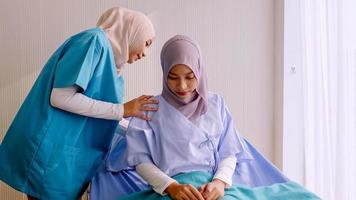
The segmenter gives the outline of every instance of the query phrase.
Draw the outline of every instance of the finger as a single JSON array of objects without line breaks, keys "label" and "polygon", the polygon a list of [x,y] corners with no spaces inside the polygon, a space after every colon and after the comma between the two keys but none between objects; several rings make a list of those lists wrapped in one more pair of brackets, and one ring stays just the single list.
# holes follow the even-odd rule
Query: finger
[{"label": "finger", "polygon": [[141,96],[137,98],[140,100],[144,100],[149,99],[153,97],[153,95],[141,95]]},{"label": "finger", "polygon": [[142,106],[140,110],[143,111],[157,111],[158,109],[158,107],[148,106]]},{"label": "finger", "polygon": [[205,198],[203,199],[207,199],[209,196],[209,192],[208,192],[205,190],[202,194],[202,196]]},{"label": "finger", "polygon": [[202,193],[204,194],[202,194],[205,199],[209,197],[211,192],[211,191],[208,190],[208,187],[206,187],[204,192]]},{"label": "finger", "polygon": [[144,100],[144,104],[158,104],[159,102],[159,100],[151,98],[150,99],[146,99]]},{"label": "finger", "polygon": [[204,200],[203,196],[202,195],[196,188],[192,187],[191,191],[195,198],[199,200]]},{"label": "finger", "polygon": [[206,199],[209,195],[210,192],[206,189],[208,189],[208,184],[206,184],[204,188],[204,189],[201,194],[202,194],[202,196]]},{"label": "finger", "polygon": [[143,114],[139,114],[135,116],[137,117],[144,120],[151,120],[151,118]]},{"label": "finger", "polygon": [[188,198],[190,200],[198,200],[197,196],[196,198],[192,190],[192,188],[189,188],[189,190],[185,192],[185,194]]},{"label": "finger", "polygon": [[216,191],[215,190],[211,192],[205,197],[205,200],[215,200],[217,195],[216,196]]},{"label": "finger", "polygon": [[199,192],[202,193],[205,191],[206,185],[205,183],[204,185],[203,185],[199,188]]},{"label": "finger", "polygon": [[185,193],[181,195],[180,199],[185,200],[190,200],[187,194],[185,194]]},{"label": "finger", "polygon": [[211,200],[215,200],[220,198],[219,194],[220,193],[216,190],[212,196]]},{"label": "finger", "polygon": [[207,183],[206,191],[211,192],[213,191],[214,187],[210,182],[208,185]]},{"label": "finger", "polygon": [[142,95],[136,98],[137,100],[141,100],[145,98],[146,96],[147,95]]}]

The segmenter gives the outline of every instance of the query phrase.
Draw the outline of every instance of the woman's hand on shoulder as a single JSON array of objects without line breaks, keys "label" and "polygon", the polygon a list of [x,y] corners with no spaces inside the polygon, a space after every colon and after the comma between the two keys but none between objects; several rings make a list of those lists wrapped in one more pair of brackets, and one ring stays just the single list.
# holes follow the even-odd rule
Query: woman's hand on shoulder
[{"label": "woman's hand on shoulder", "polygon": [[218,179],[213,179],[213,181],[203,185],[199,188],[199,192],[201,193],[205,200],[216,200],[224,196],[225,183],[222,181]]},{"label": "woman's hand on shoulder", "polygon": [[144,113],[144,111],[157,111],[158,109],[158,107],[157,106],[147,105],[145,104],[157,104],[160,102],[156,99],[153,99],[153,96],[151,95],[143,95],[130,101],[125,103],[124,106],[124,113],[123,117],[136,117],[140,118],[144,120],[150,120],[150,117],[146,116]]},{"label": "woman's hand on shoulder", "polygon": [[180,184],[175,182],[171,184],[166,188],[165,192],[167,192],[170,197],[175,200],[204,200],[204,199],[202,195],[195,187],[190,184]]}]

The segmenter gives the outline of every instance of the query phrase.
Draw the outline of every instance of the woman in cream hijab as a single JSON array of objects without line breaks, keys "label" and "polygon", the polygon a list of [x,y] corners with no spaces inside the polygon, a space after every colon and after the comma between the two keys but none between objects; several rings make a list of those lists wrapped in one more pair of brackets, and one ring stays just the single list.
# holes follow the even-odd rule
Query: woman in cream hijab
[{"label": "woman in cream hijab", "polygon": [[124,82],[121,72],[125,63],[132,63],[146,56],[146,50],[153,42],[155,34],[151,21],[142,13],[124,8],[117,7],[107,10],[100,18],[96,28],[89,29],[72,36],[60,46],[47,62],[21,107],[7,132],[0,148],[0,179],[12,187],[28,195],[29,199],[67,199],[78,199],[88,184],[109,148],[109,145],[119,121],[124,117],[137,117],[147,120],[150,119],[141,112],[148,110],[157,110],[157,108],[145,105],[159,103],[146,94],[123,104]]}]

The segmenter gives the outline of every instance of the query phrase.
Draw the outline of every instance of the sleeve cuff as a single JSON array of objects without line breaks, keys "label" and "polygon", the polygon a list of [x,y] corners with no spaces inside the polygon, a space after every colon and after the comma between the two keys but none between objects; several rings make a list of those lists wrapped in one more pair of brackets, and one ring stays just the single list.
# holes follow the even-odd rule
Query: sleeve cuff
[{"label": "sleeve cuff", "polygon": [[151,163],[143,163],[136,166],[136,170],[139,175],[151,185],[153,190],[157,193],[163,196],[167,194],[165,191],[168,186],[173,183],[177,181],[167,175],[158,168],[158,167]]},{"label": "sleeve cuff", "polygon": [[216,176],[215,175],[213,179],[219,179],[219,180],[224,182],[225,184],[225,188],[228,188],[232,186],[232,178],[222,177]]},{"label": "sleeve cuff", "polygon": [[171,178],[169,180],[168,177],[165,181],[167,182],[163,185],[161,186],[163,187],[153,187],[153,190],[157,193],[158,193],[163,196],[167,195],[168,193],[165,192],[165,191],[169,185],[175,182],[177,182],[177,181]]},{"label": "sleeve cuff", "polygon": [[117,104],[116,109],[117,113],[117,117],[118,121],[121,121],[123,118],[124,112],[124,108],[123,104]]}]

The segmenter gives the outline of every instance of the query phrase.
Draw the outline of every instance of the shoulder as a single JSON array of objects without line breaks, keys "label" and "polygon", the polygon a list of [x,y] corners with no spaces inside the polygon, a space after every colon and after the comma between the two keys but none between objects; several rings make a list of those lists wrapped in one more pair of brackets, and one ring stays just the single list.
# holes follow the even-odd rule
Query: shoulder
[{"label": "shoulder", "polygon": [[91,46],[95,47],[97,50],[101,50],[104,47],[108,46],[107,40],[105,34],[103,30],[99,28],[91,28],[78,33],[70,37],[67,41],[68,44],[70,45],[81,46],[89,48]]},{"label": "shoulder", "polygon": [[212,113],[213,111],[220,114],[217,115],[219,115],[223,118],[225,118],[228,112],[229,112],[228,107],[226,104],[224,99],[222,95],[216,93],[210,92],[208,94],[208,108]]},{"label": "shoulder", "polygon": [[215,107],[218,105],[222,105],[226,104],[224,102],[224,98],[219,94],[209,91],[207,97],[207,101],[209,105],[213,105]]},{"label": "shoulder", "polygon": [[[163,108],[164,110],[164,106],[160,106],[165,103],[165,101],[161,95],[158,95],[153,97],[153,99],[159,100],[159,101],[158,105],[156,104],[149,104],[146,106],[157,106],[159,107],[159,110],[157,111],[144,111],[145,115],[149,117],[153,118],[157,112],[161,111],[160,109]],[[131,122],[137,126],[146,126],[148,123],[149,122],[140,118],[134,117],[129,121]]]},{"label": "shoulder", "polygon": [[80,40],[82,40],[94,38],[98,38],[105,34],[102,29],[98,28],[90,28],[92,29],[88,29],[80,32],[71,36],[70,39],[75,40],[75,39]]}]

